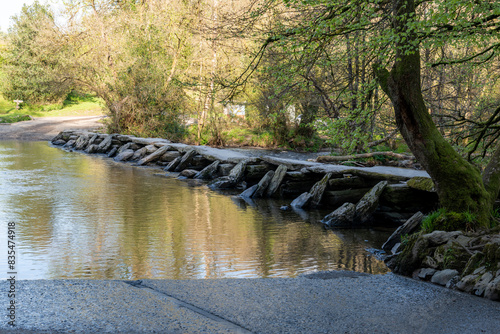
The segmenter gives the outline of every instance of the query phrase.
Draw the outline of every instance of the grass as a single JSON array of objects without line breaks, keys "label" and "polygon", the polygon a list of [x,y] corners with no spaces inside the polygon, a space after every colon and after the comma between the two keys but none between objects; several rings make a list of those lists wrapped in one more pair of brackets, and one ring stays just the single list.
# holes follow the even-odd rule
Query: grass
[{"label": "grass", "polygon": [[76,116],[98,116],[103,114],[102,102],[96,97],[86,95],[82,96],[75,96],[71,95],[61,104],[55,104],[39,106],[28,106],[16,111],[16,104],[6,100],[0,95],[0,123],[12,123],[29,119],[30,118],[25,116],[40,117],[53,117]]}]

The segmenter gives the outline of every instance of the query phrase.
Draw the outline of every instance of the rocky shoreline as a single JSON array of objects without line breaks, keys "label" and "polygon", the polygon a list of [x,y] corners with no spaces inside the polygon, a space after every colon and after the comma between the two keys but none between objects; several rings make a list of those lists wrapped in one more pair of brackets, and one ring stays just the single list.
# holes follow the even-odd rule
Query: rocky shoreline
[{"label": "rocky shoreline", "polygon": [[461,291],[496,301],[500,301],[500,234],[497,227],[496,230],[473,232],[451,231],[434,231],[430,233],[422,232],[420,226],[424,214],[417,213],[393,234],[382,247],[386,251],[393,254],[385,259],[388,266],[393,272]]}]

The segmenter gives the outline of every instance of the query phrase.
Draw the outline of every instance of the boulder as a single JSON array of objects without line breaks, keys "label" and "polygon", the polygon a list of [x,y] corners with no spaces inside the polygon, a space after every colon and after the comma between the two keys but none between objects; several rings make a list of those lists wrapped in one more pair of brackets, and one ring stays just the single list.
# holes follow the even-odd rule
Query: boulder
[{"label": "boulder", "polygon": [[312,196],[311,201],[309,205],[311,208],[315,208],[319,206],[326,188],[328,186],[328,182],[332,175],[332,173],[327,173],[321,180],[314,184],[314,185],[309,192]]},{"label": "boulder", "polygon": [[165,162],[170,162],[181,156],[181,153],[177,151],[169,151],[165,153],[159,158],[160,161]]},{"label": "boulder", "polygon": [[273,170],[267,172],[257,185],[258,186],[257,188],[251,197],[256,198],[261,198],[268,187],[275,173]]},{"label": "boulder", "polygon": [[116,135],[116,139],[120,141],[121,143],[122,141],[122,144],[126,143],[131,142],[131,141],[134,136],[127,135],[123,135],[119,134],[120,135]]},{"label": "boulder", "polygon": [[400,252],[401,247],[401,243],[396,243],[392,249],[389,251],[393,254],[398,254],[396,253]]},{"label": "boulder", "polygon": [[185,153],[180,160],[178,165],[177,166],[174,170],[174,171],[179,172],[187,168],[193,158],[197,153],[196,150],[192,149],[191,149]]},{"label": "boulder", "polygon": [[474,294],[478,296],[482,296],[487,288],[489,284],[493,279],[494,277],[493,273],[489,272],[485,272],[476,283],[474,286],[473,290]]},{"label": "boulder", "polygon": [[266,194],[267,197],[273,197],[277,192],[277,191],[283,180],[286,175],[287,169],[287,167],[283,165],[280,165],[276,170],[272,179],[268,187]]},{"label": "boulder", "polygon": [[417,212],[409,219],[408,219],[406,223],[398,228],[388,239],[382,246],[382,250],[388,251],[392,249],[396,243],[401,242],[401,235],[408,235],[413,233],[419,228],[423,218],[423,214],[421,212]]},{"label": "boulder", "polygon": [[301,209],[306,206],[308,205],[312,198],[312,196],[309,192],[305,192],[291,202],[291,207],[297,209]]},{"label": "boulder", "polygon": [[173,171],[177,167],[181,160],[181,157],[179,156],[170,162],[164,169],[164,171]]},{"label": "boulder", "polygon": [[432,257],[430,256],[426,256],[424,260],[422,261],[422,265],[426,267],[428,267],[436,269],[438,268],[440,264]]},{"label": "boulder", "polygon": [[463,234],[462,232],[458,231],[449,232],[443,231],[434,231],[428,234],[425,234],[421,237],[428,240],[430,246],[438,246],[446,243],[451,239],[456,237],[459,235]]},{"label": "boulder", "polygon": [[235,167],[235,164],[227,163],[221,163],[219,166],[218,171],[219,175],[226,176],[228,176],[233,168]]},{"label": "boulder", "polygon": [[[157,149],[152,153],[141,159],[141,160],[136,164],[140,166],[148,163],[153,162],[157,160],[164,154],[169,150],[169,146],[167,145]],[[147,150],[146,146],[144,149]]]},{"label": "boulder", "polygon": [[198,171],[191,169],[184,169],[179,175],[179,176],[187,178],[193,178],[198,172]]},{"label": "boulder", "polygon": [[499,275],[488,284],[484,293],[484,297],[495,301],[500,301],[500,275]]},{"label": "boulder", "polygon": [[146,147],[144,147],[135,151],[135,152],[131,160],[136,161],[141,159],[147,154],[147,150]]},{"label": "boulder", "polygon": [[97,143],[96,143],[99,138],[99,134],[93,134],[93,135],[89,140],[87,145],[89,146],[92,145],[96,144],[97,146]]},{"label": "boulder", "polygon": [[199,179],[210,180],[215,178],[220,161],[218,160],[217,160],[212,163],[199,172],[194,176],[195,179]]},{"label": "boulder", "polygon": [[63,140],[64,143],[68,140],[64,140],[63,137],[64,132],[59,132],[51,141],[52,144],[57,145],[63,145],[61,144],[55,144],[55,142],[62,140]]},{"label": "boulder", "polygon": [[[131,149],[132,143],[128,142],[130,143],[127,143],[121,146],[118,150],[118,154],[122,153],[123,151]],[[132,150],[134,151],[133,148]]]},{"label": "boulder", "polygon": [[209,183],[208,187],[213,190],[220,189],[228,189],[235,188],[237,184],[236,180],[232,177],[228,176],[224,176],[216,179]]},{"label": "boulder", "polygon": [[109,152],[107,156],[109,157],[113,157],[117,154],[118,150],[119,147],[117,146],[113,146],[113,147]]},{"label": "boulder", "polygon": [[89,144],[85,150],[86,153],[90,154],[97,153],[98,147],[97,145],[93,144],[90,145]]},{"label": "boulder", "polygon": [[484,254],[481,252],[475,252],[469,259],[462,274],[464,276],[470,275],[471,274],[477,269],[478,265],[482,262],[484,258]]},{"label": "boulder", "polygon": [[134,152],[134,151],[130,149],[127,149],[119,153],[118,154],[114,159],[114,160],[118,162],[122,161],[126,161],[130,159],[133,156]]},{"label": "boulder", "polygon": [[244,176],[245,171],[247,162],[245,161],[241,161],[232,169],[228,176],[236,181],[234,182],[237,183],[241,182]]},{"label": "boulder", "polygon": [[[148,155],[153,153],[158,150],[159,147],[158,147],[154,145],[148,145],[143,148],[146,149],[146,154],[148,154]],[[164,146],[167,145],[166,143]],[[161,145],[160,147],[162,147]]]},{"label": "boulder", "polygon": [[61,146],[67,143],[66,142],[64,139],[58,139],[54,141],[52,141],[53,146],[54,145]]},{"label": "boulder", "polygon": [[464,277],[456,284],[456,289],[469,293],[471,293],[477,281],[479,276],[477,275],[468,275]]},{"label": "boulder", "polygon": [[383,191],[389,182],[385,181],[382,181],[376,184],[368,193],[366,193],[363,197],[356,205],[356,213],[354,219],[356,223],[360,225],[365,224],[371,220],[373,212],[377,209],[379,202],[380,197]]},{"label": "boulder", "polygon": [[433,183],[432,179],[425,177],[420,177],[416,176],[418,177],[414,177],[407,181],[407,185],[411,188],[412,188],[428,192],[436,192],[434,183]]},{"label": "boulder", "polygon": [[98,149],[98,150],[100,153],[104,153],[108,151],[112,145],[112,140],[113,142],[114,135],[109,135],[104,138],[104,140],[99,144]]},{"label": "boulder", "polygon": [[438,270],[431,268],[423,268],[419,270],[418,277],[423,280],[427,280],[431,279],[436,272]]},{"label": "boulder", "polygon": [[450,269],[446,269],[441,271],[437,271],[432,277],[431,282],[440,285],[444,286],[453,278],[459,274],[460,273],[456,270]]},{"label": "boulder", "polygon": [[323,218],[322,222],[326,227],[331,228],[347,228],[352,227],[354,219],[356,206],[351,203],[344,203],[343,205],[328,215]]},{"label": "boulder", "polygon": [[368,184],[362,177],[348,175],[343,177],[330,179],[329,182],[329,189],[332,190],[358,189],[363,188],[367,188],[371,186],[373,186],[373,184]]},{"label": "boulder", "polygon": [[239,196],[243,198],[251,198],[257,189],[258,188],[258,184],[254,185],[255,186],[250,187],[241,193]]},{"label": "boulder", "polygon": [[76,140],[75,145],[75,149],[78,150],[82,150],[87,144],[89,140],[89,139],[87,135],[82,135]]}]

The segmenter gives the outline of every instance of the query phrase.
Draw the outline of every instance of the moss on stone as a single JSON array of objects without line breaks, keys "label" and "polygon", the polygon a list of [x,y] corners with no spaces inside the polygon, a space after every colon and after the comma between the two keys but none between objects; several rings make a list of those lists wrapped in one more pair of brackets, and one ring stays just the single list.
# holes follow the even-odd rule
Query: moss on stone
[{"label": "moss on stone", "polygon": [[477,252],[471,256],[468,261],[462,274],[462,278],[473,273],[476,269],[480,267],[483,262],[484,256],[485,255],[481,252]]},{"label": "moss on stone", "polygon": [[470,258],[470,254],[462,247],[457,242],[452,242],[452,244],[443,245],[444,247],[442,269],[454,269],[460,272],[464,270]]},{"label": "moss on stone", "polygon": [[483,250],[484,256],[484,264],[487,268],[488,270],[492,271],[496,271],[500,268],[498,268],[498,264],[500,261],[500,244],[498,243],[489,243],[487,244],[486,244]]},{"label": "moss on stone", "polygon": [[428,256],[432,255],[433,249],[429,247],[429,243],[428,239],[421,237],[421,233],[415,233],[417,234],[410,235],[407,239],[406,244],[400,254],[392,259],[387,264],[394,272],[400,274],[410,276],[414,270],[418,269],[421,265],[423,260]]},{"label": "moss on stone", "polygon": [[435,192],[435,188],[434,183],[430,178],[422,177],[414,177],[407,181],[407,185],[411,188],[429,192]]},{"label": "moss on stone", "polygon": [[449,232],[454,231],[467,231],[476,229],[478,225],[475,215],[470,212],[452,212],[441,209],[437,211],[430,214],[424,219],[422,224],[422,228],[424,232],[429,233],[436,230]]}]

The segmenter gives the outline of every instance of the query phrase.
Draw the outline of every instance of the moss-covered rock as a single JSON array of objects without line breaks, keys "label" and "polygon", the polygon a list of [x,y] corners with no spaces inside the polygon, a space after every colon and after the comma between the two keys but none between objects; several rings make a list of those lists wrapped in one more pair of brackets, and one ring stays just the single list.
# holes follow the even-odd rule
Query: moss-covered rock
[{"label": "moss-covered rock", "polygon": [[472,274],[480,265],[483,261],[485,255],[481,252],[475,252],[469,259],[462,274],[462,276],[466,276]]},{"label": "moss-covered rock", "polygon": [[407,185],[411,188],[429,192],[436,192],[435,186],[433,182],[430,178],[422,177],[414,177],[407,181]]},{"label": "moss-covered rock", "polygon": [[427,256],[432,256],[434,249],[429,247],[429,240],[426,238],[422,238],[421,233],[410,235],[406,240],[402,252],[397,256],[390,259],[386,264],[396,273],[409,276],[417,269],[420,268],[423,261]]},{"label": "moss-covered rock", "polygon": [[444,269],[454,269],[460,272],[464,270],[470,258],[470,254],[459,244],[455,242],[450,243],[452,244],[447,243],[436,248],[434,256],[438,263],[438,267],[443,270]]},{"label": "moss-covered rock", "polygon": [[500,261],[500,243],[492,242],[485,245],[483,250],[484,256],[484,264],[487,268],[488,270],[495,271],[499,270],[498,265]]}]

